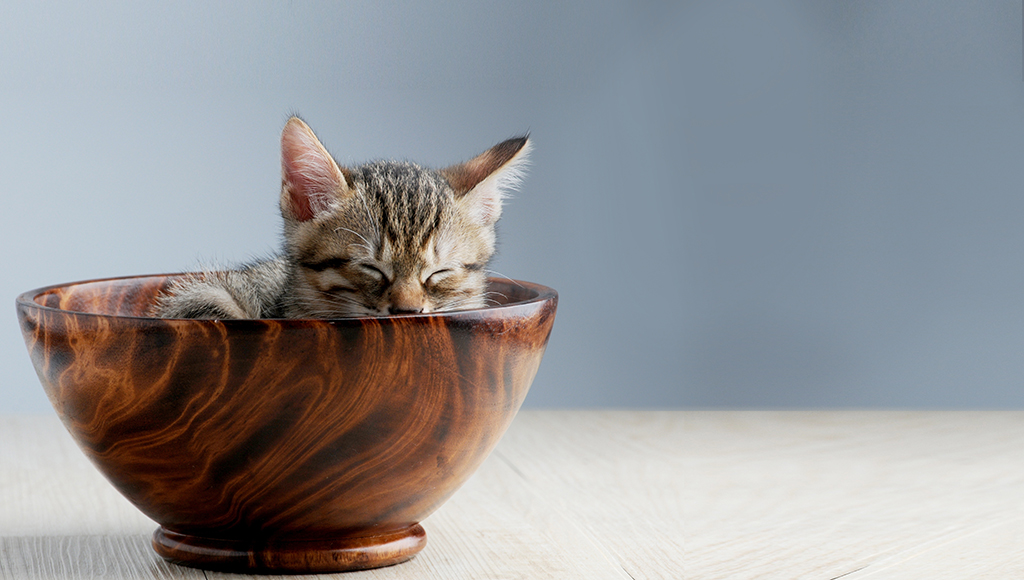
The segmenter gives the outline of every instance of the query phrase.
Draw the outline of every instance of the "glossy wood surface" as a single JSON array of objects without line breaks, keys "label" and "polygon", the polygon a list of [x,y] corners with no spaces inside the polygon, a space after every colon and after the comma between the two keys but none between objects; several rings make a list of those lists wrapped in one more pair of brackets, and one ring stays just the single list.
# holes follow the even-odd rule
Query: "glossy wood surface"
[{"label": "glossy wood surface", "polygon": [[[327,571],[389,564],[410,557],[423,546],[423,541],[405,541],[400,549],[378,549],[409,531],[450,496],[479,466],[513,419],[537,371],[554,319],[557,296],[551,289],[523,282],[492,279],[492,289],[507,296],[506,305],[465,312],[340,320],[164,320],[141,317],[169,277],[154,276],[87,282],[44,289],[18,297],[18,314],[29,352],[45,389],[61,420],[85,453],[122,494],[164,528],[154,537],[154,547],[166,558],[192,565],[251,571]],[[361,556],[339,557],[340,550],[366,545]],[[306,545],[303,557],[281,555]],[[194,551],[213,555],[205,559],[188,555]]]}]

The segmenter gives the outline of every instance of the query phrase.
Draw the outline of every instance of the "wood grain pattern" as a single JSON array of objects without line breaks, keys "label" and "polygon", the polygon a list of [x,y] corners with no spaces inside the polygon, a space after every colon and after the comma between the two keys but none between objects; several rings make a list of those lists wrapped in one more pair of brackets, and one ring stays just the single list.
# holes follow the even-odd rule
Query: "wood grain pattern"
[{"label": "wood grain pattern", "polygon": [[538,368],[553,322],[557,297],[550,289],[527,283],[494,279],[491,287],[507,297],[507,304],[487,309],[436,314],[338,320],[164,320],[141,317],[169,277],[139,277],[64,285],[24,294],[17,301],[19,319],[33,363],[58,416],[86,454],[125,497],[164,528],[154,536],[154,547],[166,558],[190,565],[252,571],[325,571],[386,565],[409,558],[423,547],[422,531],[416,524],[442,504],[479,466],[515,416]]},{"label": "wood grain pattern", "polygon": [[687,445],[684,457],[687,570],[699,571],[700,578],[725,580],[813,578],[855,580],[866,578],[1024,578],[1024,552],[1019,544],[1008,559],[1006,540],[1024,533],[1024,452],[1024,412],[787,412],[751,411],[726,413],[707,412],[687,414]]},{"label": "wood grain pattern", "polygon": [[689,523],[684,510],[685,484],[691,476],[683,467],[688,443],[682,414],[670,411],[651,411],[631,414],[605,411],[578,412],[540,411],[523,417],[521,429],[510,430],[502,445],[495,450],[495,457],[516,469],[523,485],[534,492],[535,512],[557,514],[555,522],[573,522],[579,534],[593,546],[594,557],[612,564],[622,578],[678,578],[684,569],[687,550],[684,526]]},{"label": "wood grain pattern", "polygon": [[[327,576],[341,580],[478,579],[635,580],[658,579],[915,579],[959,580],[1024,578],[1024,412],[972,412],[544,411],[522,411],[497,447],[461,490],[423,522],[431,541],[419,555],[403,565]],[[146,547],[152,523],[117,494],[88,463],[54,417],[0,418],[0,579],[151,578],[229,580],[238,576],[169,566]]]}]

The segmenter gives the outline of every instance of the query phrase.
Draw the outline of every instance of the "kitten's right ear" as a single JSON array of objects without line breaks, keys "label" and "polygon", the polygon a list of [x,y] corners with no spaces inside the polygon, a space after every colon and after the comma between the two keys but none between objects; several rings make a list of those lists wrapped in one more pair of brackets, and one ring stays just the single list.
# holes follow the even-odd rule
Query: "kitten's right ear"
[{"label": "kitten's right ear", "polygon": [[287,123],[282,133],[281,143],[282,155],[282,180],[281,207],[283,214],[299,221],[308,221],[331,209],[336,200],[348,194],[350,190],[348,183],[342,171],[311,130],[304,122],[296,117],[292,117]]},{"label": "kitten's right ear", "polygon": [[519,185],[525,172],[531,145],[528,135],[506,140],[465,163],[442,169],[441,174],[446,178],[453,189],[458,202],[463,205],[473,220],[484,226],[491,226],[500,218],[503,199]]}]

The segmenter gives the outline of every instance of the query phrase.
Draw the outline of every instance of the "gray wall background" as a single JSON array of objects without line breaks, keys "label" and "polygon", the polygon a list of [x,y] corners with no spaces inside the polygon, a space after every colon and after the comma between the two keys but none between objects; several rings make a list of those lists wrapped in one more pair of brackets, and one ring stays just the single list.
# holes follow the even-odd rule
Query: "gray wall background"
[{"label": "gray wall background", "polygon": [[33,287],[79,279],[184,270],[203,260],[237,261],[274,250],[278,240],[279,131],[290,112],[303,114],[341,163],[397,156],[439,166],[464,159],[511,135],[530,129],[536,144],[532,174],[503,214],[497,271],[559,289],[562,301],[548,353],[526,404],[534,406],[1017,407],[1024,405],[1024,102],[1020,1],[978,3],[940,2],[449,2],[440,7],[408,3],[213,3],[99,2],[80,7],[27,3],[0,7],[0,260],[0,293],[11,302],[0,332],[0,412],[49,412],[16,326],[13,297]]}]

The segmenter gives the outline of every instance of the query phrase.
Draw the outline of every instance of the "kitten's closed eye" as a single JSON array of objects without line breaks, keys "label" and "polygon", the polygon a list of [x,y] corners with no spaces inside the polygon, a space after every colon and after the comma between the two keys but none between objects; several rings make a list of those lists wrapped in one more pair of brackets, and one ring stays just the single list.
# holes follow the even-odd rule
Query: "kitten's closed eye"
[{"label": "kitten's closed eye", "polygon": [[385,284],[390,284],[391,282],[390,277],[380,268],[371,264],[364,263],[360,263],[355,266],[362,272],[372,277]]},{"label": "kitten's closed eye", "polygon": [[454,269],[447,268],[437,270],[432,273],[424,280],[423,285],[430,285],[438,282],[451,275],[455,273]]},{"label": "kitten's closed eye", "polygon": [[335,257],[309,262],[301,262],[301,266],[317,272],[322,272],[331,269],[340,269],[346,266],[350,262],[348,259],[336,257]]}]

